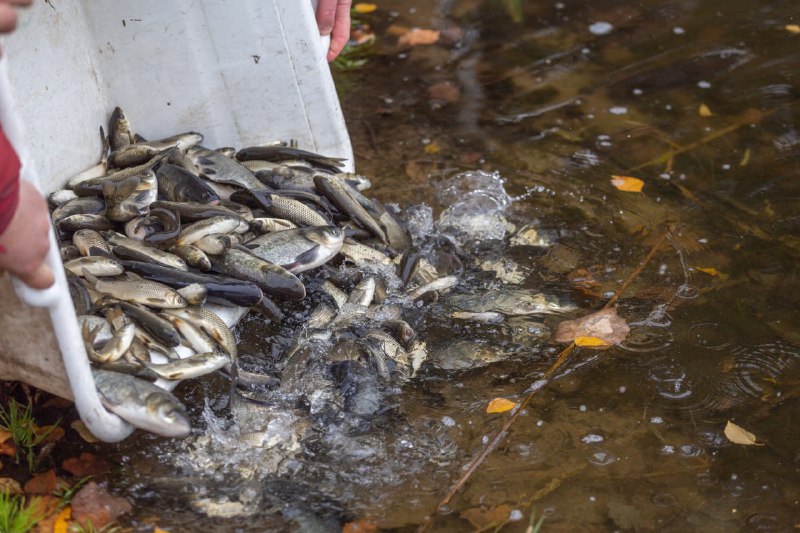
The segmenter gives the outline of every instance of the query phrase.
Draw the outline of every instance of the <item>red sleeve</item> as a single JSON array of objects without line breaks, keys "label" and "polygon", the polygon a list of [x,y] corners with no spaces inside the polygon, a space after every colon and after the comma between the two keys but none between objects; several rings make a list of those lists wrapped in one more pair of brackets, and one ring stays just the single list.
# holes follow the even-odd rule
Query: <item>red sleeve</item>
[{"label": "red sleeve", "polygon": [[19,180],[20,162],[15,151],[6,137],[0,127],[0,236],[4,233],[12,219],[17,207],[19,199]]}]

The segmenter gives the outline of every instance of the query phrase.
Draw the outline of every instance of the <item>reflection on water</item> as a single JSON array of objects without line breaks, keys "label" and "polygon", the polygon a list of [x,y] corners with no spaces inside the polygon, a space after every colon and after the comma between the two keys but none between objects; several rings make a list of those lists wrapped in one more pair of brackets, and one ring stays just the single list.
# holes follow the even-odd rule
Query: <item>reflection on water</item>
[{"label": "reflection on water", "polygon": [[[511,531],[524,531],[531,508],[547,517],[543,531],[611,530],[788,531],[800,522],[796,435],[800,389],[797,258],[800,253],[798,205],[800,37],[784,27],[800,22],[800,5],[792,1],[521,2],[523,23],[513,23],[502,2],[491,0],[384,0],[374,14],[361,16],[379,35],[373,55],[362,71],[337,74],[359,170],[374,179],[371,193],[387,204],[399,204],[420,249],[442,269],[464,276],[456,294],[478,290],[539,292],[578,309],[570,317],[600,308],[668,227],[673,236],[619,301],[619,312],[633,327],[625,344],[604,352],[575,351],[568,371],[544,388],[518,420],[506,441],[491,455],[435,524],[439,530],[467,530],[474,512],[508,505]],[[189,444],[156,444],[147,436],[121,445],[125,479],[143,517],[157,512],[162,527],[225,530],[335,530],[344,522],[363,518],[386,528],[412,528],[429,512],[464,465],[494,434],[505,415],[486,415],[485,404],[495,396],[516,399],[547,369],[560,348],[546,340],[560,317],[501,317],[493,323],[451,319],[446,298],[424,307],[405,307],[406,318],[432,351],[416,378],[386,394],[376,417],[350,424],[323,424],[303,410],[260,411],[277,438],[253,455],[222,410],[201,403],[211,390],[184,390],[196,402],[195,417],[206,424],[206,435]],[[287,339],[256,318],[243,325],[241,350],[255,363],[277,364]],[[398,48],[395,35],[415,26],[442,31],[438,44]],[[722,431],[728,419],[752,431],[768,446],[746,447],[729,443]],[[611,175],[632,175],[647,182],[642,193],[619,192],[610,185]]]}]

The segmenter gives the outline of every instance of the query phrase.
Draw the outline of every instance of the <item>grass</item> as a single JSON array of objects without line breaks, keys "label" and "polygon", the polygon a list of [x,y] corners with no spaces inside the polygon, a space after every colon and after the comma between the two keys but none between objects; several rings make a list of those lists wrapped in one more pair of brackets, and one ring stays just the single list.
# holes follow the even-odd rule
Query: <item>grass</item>
[{"label": "grass", "polygon": [[42,507],[38,505],[38,498],[34,497],[26,503],[21,495],[12,495],[7,492],[0,492],[0,532],[5,533],[24,533],[32,529],[35,524],[45,518]]},{"label": "grass", "polygon": [[107,524],[101,528],[97,528],[92,524],[91,520],[88,520],[85,526],[80,524],[71,524],[68,529],[68,533],[116,533],[122,530],[120,527],[112,524]]},{"label": "grass", "polygon": [[8,407],[0,406],[0,425],[9,432],[17,448],[16,459],[18,463],[22,452],[25,456],[29,471],[33,473],[35,462],[35,455],[34,448],[44,440],[57,425],[53,425],[49,430],[42,432],[33,419],[31,405],[23,406],[12,399],[9,403]]},{"label": "grass", "polygon": [[529,519],[528,525],[524,533],[539,533],[546,517],[542,516],[536,522],[536,510],[532,509]]}]

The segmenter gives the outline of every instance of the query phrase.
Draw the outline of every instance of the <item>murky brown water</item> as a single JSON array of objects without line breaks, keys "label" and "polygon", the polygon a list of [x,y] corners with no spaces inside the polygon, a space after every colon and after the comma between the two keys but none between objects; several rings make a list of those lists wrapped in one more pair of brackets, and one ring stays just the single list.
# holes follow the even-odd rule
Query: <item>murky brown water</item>
[{"label": "murky brown water", "polygon": [[[420,214],[431,205],[434,219],[461,197],[446,194],[458,173],[480,169],[498,175],[512,202],[499,213],[517,228],[532,223],[549,246],[509,246],[510,232],[498,239],[461,237],[468,254],[518,275],[505,282],[469,263],[464,278],[471,286],[502,292],[511,286],[535,289],[580,307],[571,317],[599,309],[666,230],[672,236],[620,300],[619,312],[633,328],[624,345],[603,352],[577,349],[557,378],[537,395],[504,442],[481,467],[433,528],[442,531],[471,530],[467,517],[505,505],[515,519],[503,529],[523,532],[532,509],[547,518],[542,530],[791,531],[800,525],[800,454],[797,443],[800,420],[800,320],[797,258],[800,254],[800,123],[800,35],[784,28],[800,22],[800,3],[789,1],[522,2],[523,22],[513,23],[502,2],[494,0],[386,1],[367,17],[379,38],[368,64],[357,72],[337,73],[359,171],[373,178],[372,195]],[[174,530],[326,530],[355,519],[368,519],[387,529],[415,527],[508,415],[486,415],[486,403],[495,396],[521,400],[527,387],[546,371],[562,346],[540,340],[526,319],[495,326],[452,322],[436,305],[414,311],[408,319],[428,342],[432,356],[415,379],[386,397],[387,408],[367,424],[336,432],[312,431],[287,463],[274,466],[275,456],[250,455],[224,438],[224,421],[204,411],[203,397],[223,386],[221,381],[182,390],[195,401],[198,424],[217,436],[209,442],[174,444],[143,435],[120,446],[115,453],[124,459],[121,484],[138,504],[136,524],[155,514],[161,527]],[[257,318],[243,325],[240,351],[266,359],[278,357],[276,330]],[[457,341],[490,348],[495,362],[467,370],[447,370],[446,355]],[[389,25],[440,29],[441,41],[431,46],[398,47]],[[754,433],[765,446],[733,445],[722,432],[728,419]],[[236,502],[232,518],[207,518],[193,503],[200,499]],[[635,176],[647,182],[642,193],[619,192],[610,185],[611,175]],[[544,329],[553,329],[559,318],[545,318]],[[484,174],[482,187],[500,183]],[[492,221],[481,220],[473,229],[485,230]]]}]

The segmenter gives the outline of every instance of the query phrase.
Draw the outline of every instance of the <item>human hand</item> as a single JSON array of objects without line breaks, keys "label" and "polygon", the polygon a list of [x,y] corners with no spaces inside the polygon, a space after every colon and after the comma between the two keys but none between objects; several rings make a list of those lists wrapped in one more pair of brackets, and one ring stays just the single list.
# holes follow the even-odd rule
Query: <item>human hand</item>
[{"label": "human hand", "polygon": [[45,262],[45,258],[49,249],[49,235],[50,223],[48,210],[45,202],[38,190],[31,184],[21,180],[19,190],[19,201],[15,212],[8,226],[0,238],[0,270],[6,270],[20,278],[27,285],[36,289],[46,289],[54,283],[54,275]]},{"label": "human hand", "polygon": [[349,40],[350,34],[350,8],[353,0],[319,0],[316,12],[316,17],[319,29],[321,35],[331,35],[330,47],[327,56],[327,61],[331,62],[337,57]]},{"label": "human hand", "polygon": [[26,7],[32,4],[32,0],[0,0],[0,33],[10,33],[16,28],[17,20],[16,7]]}]

